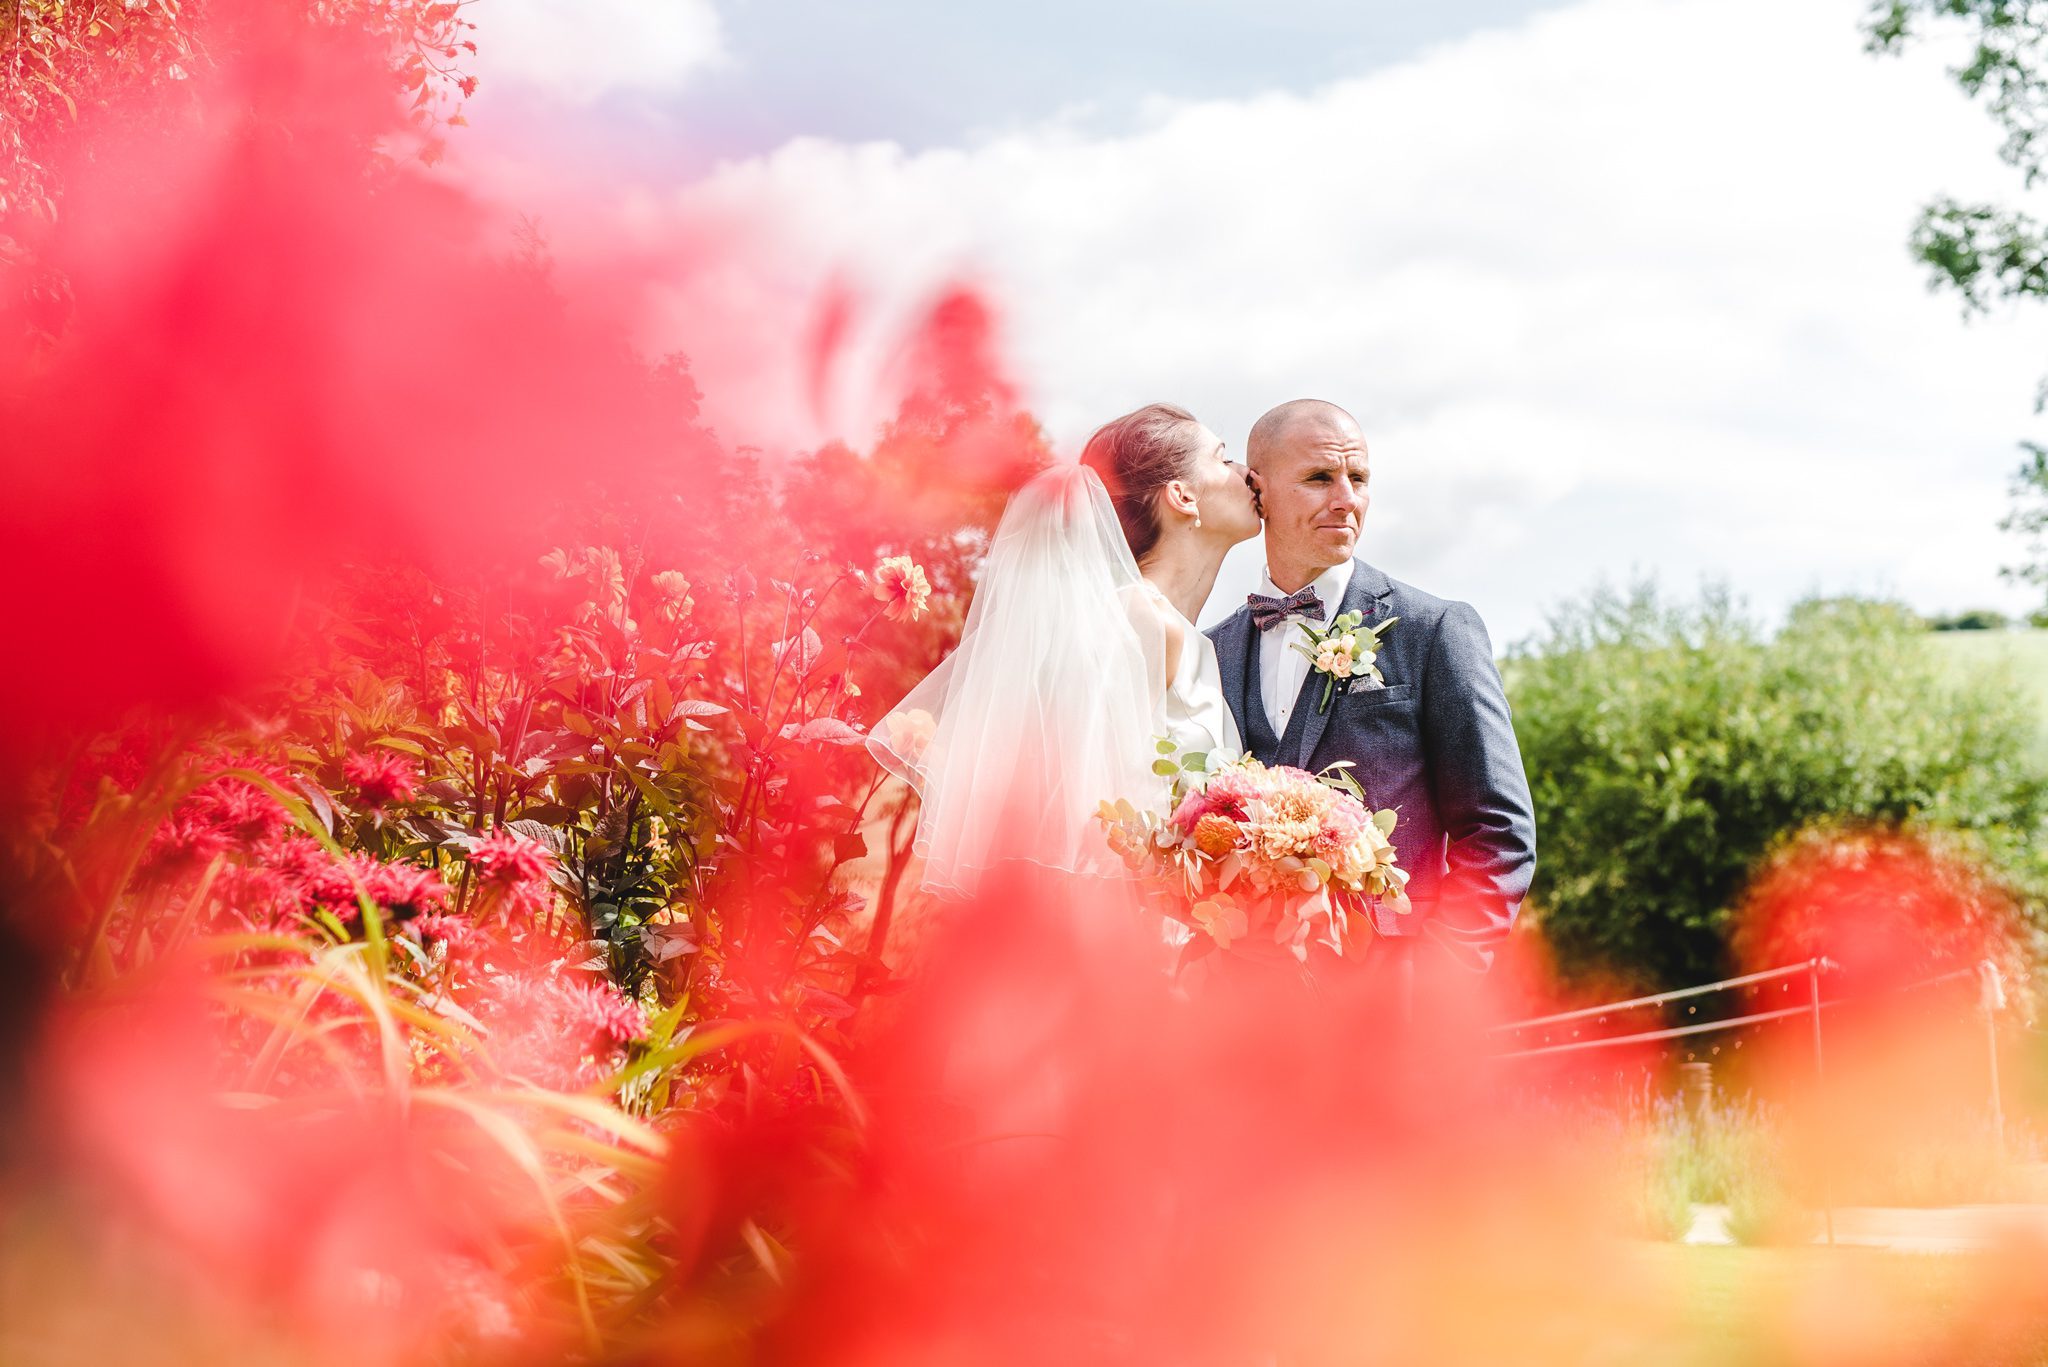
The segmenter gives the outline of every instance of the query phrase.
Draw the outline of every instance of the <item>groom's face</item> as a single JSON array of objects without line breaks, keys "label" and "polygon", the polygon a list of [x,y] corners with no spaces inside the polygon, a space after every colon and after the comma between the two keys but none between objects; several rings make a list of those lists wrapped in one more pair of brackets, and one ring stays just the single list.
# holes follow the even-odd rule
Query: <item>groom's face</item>
[{"label": "groom's face", "polygon": [[1259,470],[1259,493],[1266,521],[1269,554],[1304,566],[1327,567],[1343,563],[1355,554],[1361,524],[1369,503],[1369,455],[1362,436],[1353,425],[1315,427],[1295,433]]}]

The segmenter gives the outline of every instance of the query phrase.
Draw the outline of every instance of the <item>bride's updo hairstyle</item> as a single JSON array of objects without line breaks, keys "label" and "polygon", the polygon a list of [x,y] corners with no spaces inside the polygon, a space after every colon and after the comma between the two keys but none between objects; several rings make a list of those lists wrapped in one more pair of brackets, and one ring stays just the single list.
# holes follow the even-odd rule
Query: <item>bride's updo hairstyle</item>
[{"label": "bride's updo hairstyle", "polygon": [[1185,476],[1197,451],[1198,420],[1189,411],[1174,405],[1153,403],[1106,423],[1092,435],[1083,453],[1081,462],[1096,471],[1110,496],[1134,558],[1142,562],[1158,542],[1162,531],[1157,497],[1167,483]]}]

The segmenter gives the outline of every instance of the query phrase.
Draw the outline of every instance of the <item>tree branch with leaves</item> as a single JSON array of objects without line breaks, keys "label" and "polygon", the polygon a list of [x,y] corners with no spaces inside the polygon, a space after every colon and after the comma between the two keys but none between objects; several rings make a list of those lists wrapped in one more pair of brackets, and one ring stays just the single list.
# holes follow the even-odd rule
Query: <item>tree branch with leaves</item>
[{"label": "tree branch with leaves", "polygon": [[[1969,58],[1949,72],[1967,96],[1981,101],[2004,136],[1998,155],[2021,173],[2030,190],[2048,170],[2048,0],[1878,0],[1865,27],[1869,47],[1875,53],[1896,54],[1924,35],[1930,26],[1945,23],[1961,25],[1972,41]],[[1967,316],[1985,313],[1996,302],[2048,299],[2048,232],[2035,217],[2019,209],[1941,196],[1925,206],[1909,240],[1913,256],[1929,268],[1932,287],[1956,292]],[[2002,571],[2007,579],[2048,588],[2048,463],[2043,446],[2030,442],[2012,485],[2013,508],[1999,527],[2026,540],[2026,558]],[[2048,409],[2048,378],[2036,394],[2036,412]]]}]

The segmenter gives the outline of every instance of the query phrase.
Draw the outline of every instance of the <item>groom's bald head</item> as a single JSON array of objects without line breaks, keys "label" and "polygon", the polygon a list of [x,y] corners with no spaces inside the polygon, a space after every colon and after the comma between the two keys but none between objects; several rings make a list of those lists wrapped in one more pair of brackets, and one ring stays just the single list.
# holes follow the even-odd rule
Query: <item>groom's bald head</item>
[{"label": "groom's bald head", "polygon": [[1279,405],[1257,420],[1247,442],[1247,462],[1255,478],[1265,530],[1268,571],[1281,591],[1292,593],[1326,569],[1353,557],[1362,520],[1369,505],[1369,453],[1358,424],[1345,410],[1323,400],[1302,399]]},{"label": "groom's bald head", "polygon": [[1246,460],[1251,469],[1258,471],[1270,466],[1277,455],[1310,443],[1338,442],[1363,444],[1362,431],[1350,414],[1335,404],[1315,399],[1298,399],[1277,405],[1260,417],[1252,428],[1247,441]]}]

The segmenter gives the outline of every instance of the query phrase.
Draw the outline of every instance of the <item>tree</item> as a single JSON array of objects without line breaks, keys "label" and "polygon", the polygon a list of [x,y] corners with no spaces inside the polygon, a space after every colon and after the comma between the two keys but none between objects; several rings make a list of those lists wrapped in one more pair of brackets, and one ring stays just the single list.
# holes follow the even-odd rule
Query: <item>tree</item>
[{"label": "tree", "polygon": [[[2048,447],[2032,442],[2023,444],[2028,456],[2014,477],[2011,490],[2013,507],[2000,524],[2001,530],[2025,538],[2026,548],[2025,558],[2019,563],[2005,567],[2001,573],[2010,580],[2034,584],[2048,597]],[[2043,612],[2034,614],[2035,624],[2048,610],[2045,606]]]},{"label": "tree", "polygon": [[[2021,172],[2030,190],[2048,169],[2048,7],[2037,0],[1879,0],[1866,27],[1871,51],[1896,54],[1919,35],[1930,21],[1959,21],[1975,38],[1970,60],[1950,72],[1965,94],[1982,100],[2004,136],[1999,156]],[[1909,240],[1914,255],[1929,268],[1934,287],[1952,289],[1961,297],[1966,316],[1984,313],[1994,301],[2048,298],[2048,229],[2027,212],[1984,203],[1965,203],[1944,195],[1925,206]],[[2048,588],[2048,454],[2039,444],[2023,443],[2026,454],[2012,485],[2013,508],[2000,528],[2027,539],[2027,559],[2002,571],[2008,579]],[[2048,379],[2035,398],[2037,410],[2048,407]]]},{"label": "tree", "polygon": [[[1922,32],[1928,21],[1953,18],[1974,29],[1975,46],[1970,60],[1950,73],[1967,95],[1982,99],[2005,136],[1999,156],[2020,171],[2031,188],[2048,168],[2048,79],[2042,58],[2048,55],[2048,8],[2034,0],[1879,0],[1866,29],[1872,52],[1897,53]],[[1926,206],[1912,236],[1913,253],[1932,270],[1936,284],[1956,289],[1970,313],[1982,312],[1996,299],[2048,296],[2048,243],[2039,224],[2024,212],[1941,197]]]},{"label": "tree", "polygon": [[1900,606],[1851,600],[1815,600],[1799,605],[1776,635],[1765,634],[1720,594],[1675,607],[1642,586],[1626,597],[1604,590],[1560,613],[1542,640],[1513,654],[1506,672],[1537,811],[1541,846],[1533,917],[1568,970],[1611,969],[1662,987],[1717,979],[1726,967],[1730,912],[1758,860],[1781,838],[1824,818],[1928,826],[1967,832],[2022,883],[2038,872],[2026,845],[2048,831],[2048,778],[2026,761],[2034,723],[2007,679],[1947,676],[1916,618]]}]

